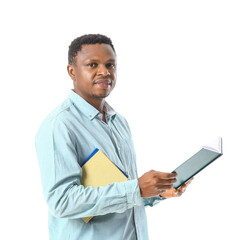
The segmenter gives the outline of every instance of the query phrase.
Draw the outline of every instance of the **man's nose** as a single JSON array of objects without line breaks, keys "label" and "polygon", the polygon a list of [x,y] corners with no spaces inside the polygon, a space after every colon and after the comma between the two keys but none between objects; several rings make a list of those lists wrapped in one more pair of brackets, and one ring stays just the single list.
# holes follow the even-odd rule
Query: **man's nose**
[{"label": "man's nose", "polygon": [[106,66],[104,65],[99,65],[98,69],[98,73],[97,71],[98,75],[109,76],[110,74],[110,73]]}]

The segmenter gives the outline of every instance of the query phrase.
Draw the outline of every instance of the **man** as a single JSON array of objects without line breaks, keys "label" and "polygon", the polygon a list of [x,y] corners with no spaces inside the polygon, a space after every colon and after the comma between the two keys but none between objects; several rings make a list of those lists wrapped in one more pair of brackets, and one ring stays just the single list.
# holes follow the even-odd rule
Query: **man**
[{"label": "man", "polygon": [[[116,55],[114,47],[110,39],[105,36],[97,34],[88,34],[74,40],[69,47],[68,65],[67,70],[73,82],[74,88],[67,99],[47,117],[41,126],[36,136],[36,147],[41,173],[44,194],[49,210],[49,232],[51,240],[78,240],[85,239],[89,240],[108,239],[123,240],[148,239],[146,218],[144,206],[151,206],[166,198],[179,196],[185,191],[187,184],[178,190],[171,188],[176,181],[176,174],[150,171],[138,178],[137,174],[135,154],[129,127],[124,117],[114,111],[104,100],[112,91],[116,83]],[[128,175],[129,181],[111,184],[107,186],[94,188],[90,187],[85,188],[80,182],[82,177],[81,164],[92,153],[95,148],[101,149],[114,163]],[[95,216],[89,223],[85,223],[81,217]]]}]

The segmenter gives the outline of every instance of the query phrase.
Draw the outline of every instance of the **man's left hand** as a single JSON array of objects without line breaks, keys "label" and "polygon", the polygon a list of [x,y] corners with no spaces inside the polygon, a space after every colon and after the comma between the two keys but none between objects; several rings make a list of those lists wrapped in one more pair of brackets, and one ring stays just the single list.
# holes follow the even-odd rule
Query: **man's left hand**
[{"label": "man's left hand", "polygon": [[184,193],[186,189],[193,179],[193,178],[191,179],[186,183],[178,189],[172,188],[168,190],[167,190],[163,193],[159,195],[165,198],[168,198],[179,197]]}]

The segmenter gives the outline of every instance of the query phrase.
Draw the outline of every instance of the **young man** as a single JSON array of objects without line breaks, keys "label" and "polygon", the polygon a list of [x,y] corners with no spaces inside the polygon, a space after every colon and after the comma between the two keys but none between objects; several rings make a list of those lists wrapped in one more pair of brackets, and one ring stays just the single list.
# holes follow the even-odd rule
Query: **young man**
[{"label": "young man", "polygon": [[[137,174],[135,154],[129,127],[126,119],[112,109],[105,99],[112,91],[116,83],[116,55],[114,47],[109,37],[97,34],[90,34],[79,37],[72,42],[69,48],[69,62],[67,68],[69,75],[73,81],[74,89],[70,91],[69,97],[48,116],[42,124],[36,136],[36,147],[41,173],[44,194],[49,208],[49,232],[51,240],[89,240],[108,239],[121,240],[148,239],[146,216],[144,206],[152,206],[165,198],[179,196],[185,191],[187,184],[178,190],[171,188],[176,181],[176,174],[150,171],[138,178]],[[129,181],[111,184],[107,186],[94,188],[90,187],[85,188],[80,182],[82,176],[81,165],[96,148],[101,149],[114,163],[128,175]],[[85,223],[81,217],[95,216],[89,223]]]}]

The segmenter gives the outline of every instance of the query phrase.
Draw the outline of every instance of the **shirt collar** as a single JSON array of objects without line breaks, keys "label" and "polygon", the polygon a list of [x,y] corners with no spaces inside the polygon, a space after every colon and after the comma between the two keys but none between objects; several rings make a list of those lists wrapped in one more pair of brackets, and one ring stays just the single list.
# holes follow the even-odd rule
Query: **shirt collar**
[{"label": "shirt collar", "polygon": [[[91,120],[93,120],[100,112],[90,104],[84,99],[72,90],[71,89],[69,96],[70,99],[73,103],[79,110],[82,113]],[[112,107],[106,102],[105,101],[105,106],[104,104],[103,110],[106,114],[106,118],[109,118],[114,119],[116,115],[116,113]]]}]

